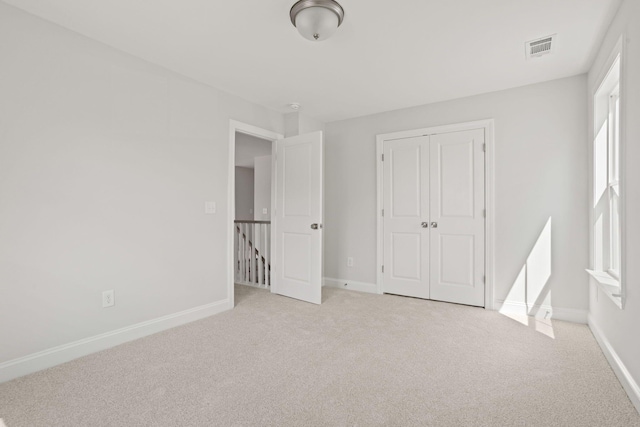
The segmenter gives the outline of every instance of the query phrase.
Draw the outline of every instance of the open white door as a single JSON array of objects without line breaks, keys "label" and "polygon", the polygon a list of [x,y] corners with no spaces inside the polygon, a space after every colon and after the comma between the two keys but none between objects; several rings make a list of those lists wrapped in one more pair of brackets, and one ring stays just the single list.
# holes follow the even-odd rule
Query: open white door
[{"label": "open white door", "polygon": [[275,268],[273,285],[277,294],[286,296],[317,304],[321,303],[323,240],[322,220],[323,212],[323,136],[322,131],[276,140],[276,160],[275,198],[276,204],[272,219],[274,224]]}]

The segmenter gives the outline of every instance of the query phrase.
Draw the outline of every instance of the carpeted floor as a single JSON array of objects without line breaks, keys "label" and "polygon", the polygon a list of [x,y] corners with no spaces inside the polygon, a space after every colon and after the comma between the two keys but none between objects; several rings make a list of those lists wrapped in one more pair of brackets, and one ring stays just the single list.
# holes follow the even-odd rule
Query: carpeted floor
[{"label": "carpeted floor", "polygon": [[0,416],[8,426],[233,426],[237,425],[316,426],[432,425],[437,426],[487,425],[508,426],[640,426],[640,415],[635,411],[586,326],[554,321],[547,335],[495,312],[469,307],[386,295],[382,296],[325,288],[321,307],[270,294],[265,291],[237,285],[234,310],[110,349],[0,385]]}]

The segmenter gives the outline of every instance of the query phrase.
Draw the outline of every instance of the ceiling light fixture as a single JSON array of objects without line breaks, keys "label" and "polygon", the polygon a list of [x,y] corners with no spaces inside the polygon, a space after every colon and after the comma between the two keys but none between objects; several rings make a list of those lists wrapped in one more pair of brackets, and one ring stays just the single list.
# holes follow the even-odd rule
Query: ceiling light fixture
[{"label": "ceiling light fixture", "polygon": [[296,27],[299,33],[305,38],[312,41],[322,41],[330,37],[337,29],[341,24],[344,18],[344,9],[334,0],[300,0],[291,7],[290,16],[292,24]]}]

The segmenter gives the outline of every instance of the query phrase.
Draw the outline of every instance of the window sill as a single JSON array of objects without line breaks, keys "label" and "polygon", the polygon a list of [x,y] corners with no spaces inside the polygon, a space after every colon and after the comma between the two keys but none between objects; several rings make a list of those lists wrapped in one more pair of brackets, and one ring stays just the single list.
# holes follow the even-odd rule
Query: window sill
[{"label": "window sill", "polygon": [[614,303],[618,308],[622,309],[623,305],[621,284],[619,280],[615,278],[606,272],[601,271],[587,270],[586,271],[596,282],[600,288]]}]

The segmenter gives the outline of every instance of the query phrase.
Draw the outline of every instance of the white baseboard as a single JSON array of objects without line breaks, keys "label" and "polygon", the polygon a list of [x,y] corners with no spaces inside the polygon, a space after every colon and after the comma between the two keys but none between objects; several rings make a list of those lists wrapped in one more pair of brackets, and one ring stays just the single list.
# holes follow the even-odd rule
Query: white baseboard
[{"label": "white baseboard", "polygon": [[231,308],[229,299],[200,306],[129,326],[119,329],[52,348],[15,359],[0,363],[0,383],[73,360],[77,358],[165,330],[223,312]]},{"label": "white baseboard", "polygon": [[331,278],[325,277],[323,280],[323,286],[331,287],[356,291],[370,293],[377,293],[377,289],[376,284],[372,283],[361,282],[349,280]]},{"label": "white baseboard", "polygon": [[605,336],[595,322],[594,318],[589,313],[588,318],[588,325],[601,348],[605,356],[628,396],[635,408],[640,414],[640,386],[636,380],[634,379]]},{"label": "white baseboard", "polygon": [[587,310],[581,310],[555,307],[547,305],[542,305],[530,306],[524,303],[511,301],[496,300],[494,304],[495,309],[501,313],[518,315],[523,316],[530,316],[535,313],[534,317],[538,317],[548,319],[553,319],[583,324],[587,324]]}]

